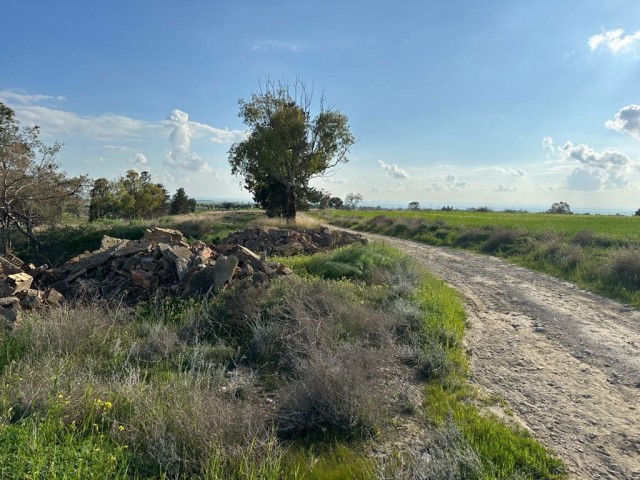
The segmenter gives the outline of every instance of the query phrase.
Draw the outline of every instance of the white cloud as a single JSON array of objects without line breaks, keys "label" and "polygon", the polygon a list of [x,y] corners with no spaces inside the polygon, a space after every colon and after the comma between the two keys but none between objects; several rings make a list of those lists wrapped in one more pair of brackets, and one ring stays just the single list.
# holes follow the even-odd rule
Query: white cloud
[{"label": "white cloud", "polygon": [[500,192],[512,192],[517,191],[517,187],[513,186],[509,186],[501,184],[499,184],[495,189],[494,187],[493,191]]},{"label": "white cloud", "polygon": [[166,120],[173,126],[169,135],[169,140],[170,148],[165,157],[165,164],[173,168],[189,171],[201,171],[210,169],[207,163],[196,153],[191,150],[191,139],[193,135],[192,127],[187,113],[176,109],[171,111]]},{"label": "white cloud", "polygon": [[609,120],[604,124],[607,128],[618,131],[618,132],[627,133],[640,140],[640,105],[630,105],[624,107],[616,113],[613,120]]},{"label": "white cloud", "polygon": [[632,45],[640,40],[640,31],[625,36],[623,29],[614,29],[589,37],[588,42],[589,48],[593,51],[601,47],[604,48],[608,48],[612,53],[616,54],[628,48]]},{"label": "white cloud", "polygon": [[383,169],[394,178],[410,178],[407,172],[396,164],[388,164],[381,160],[378,161],[379,166]]},{"label": "white cloud", "polygon": [[292,42],[288,42],[273,40],[258,40],[253,44],[252,49],[254,51],[271,51],[275,50],[280,51],[287,51],[297,53],[302,51],[306,48],[301,44]]},{"label": "white cloud", "polygon": [[554,147],[552,138],[548,137],[543,142],[543,147],[554,152],[559,161],[567,167],[573,167],[563,182],[566,189],[573,190],[592,191],[622,189],[629,185],[627,174],[638,168],[638,164],[630,160],[628,156],[620,152],[609,150],[597,151],[583,144],[574,145],[570,140],[559,147]]},{"label": "white cloud", "polygon": [[581,167],[577,167],[565,178],[565,187],[570,190],[591,191],[596,191],[601,189],[605,181],[604,174],[602,170],[595,168]]},{"label": "white cloud", "polygon": [[32,95],[6,90],[2,90],[0,93],[0,99],[3,103],[7,103],[16,102],[20,104],[27,105],[31,105],[35,103],[38,103],[51,100],[56,101],[64,101],[67,99],[63,96],[39,95]]},{"label": "white cloud", "polygon": [[543,149],[547,154],[547,159],[551,156],[555,155],[556,152],[552,137],[545,137],[542,142]]},{"label": "white cloud", "polygon": [[143,153],[136,153],[136,155],[128,161],[131,163],[135,166],[141,169],[144,169],[148,167],[149,163],[148,159],[146,157]]},{"label": "white cloud", "polygon": [[606,150],[602,152],[598,152],[583,144],[575,145],[575,147],[571,141],[567,141],[563,146],[557,149],[562,158],[576,160],[585,165],[605,169],[611,167],[622,167],[631,164],[630,160],[625,154],[615,151]]},{"label": "white cloud", "polygon": [[493,166],[492,171],[506,175],[514,177],[523,177],[527,174],[524,170],[520,169],[509,168],[499,167],[494,167]]}]

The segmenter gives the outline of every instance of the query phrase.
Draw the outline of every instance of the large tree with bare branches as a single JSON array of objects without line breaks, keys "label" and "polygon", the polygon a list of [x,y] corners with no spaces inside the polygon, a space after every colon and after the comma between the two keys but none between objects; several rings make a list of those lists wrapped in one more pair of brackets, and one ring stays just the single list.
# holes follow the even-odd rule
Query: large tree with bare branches
[{"label": "large tree with bare branches", "polygon": [[33,244],[39,244],[35,227],[52,222],[61,217],[66,204],[80,193],[86,182],[86,177],[68,178],[65,173],[60,171],[55,157],[62,146],[57,142],[48,147],[40,141],[38,127],[21,128],[12,109],[0,102],[0,248],[3,253],[10,252],[12,247],[12,236],[16,233],[23,235]]},{"label": "large tree with bare branches", "polygon": [[[283,83],[275,84],[270,82],[258,93],[254,93],[249,101],[239,100],[240,116],[249,128],[247,139],[232,145],[229,154],[229,160],[234,174],[244,177],[245,188],[253,193],[255,202],[261,203],[262,199],[281,198],[283,215],[288,220],[295,220],[300,195],[310,191],[309,182],[312,178],[322,175],[339,164],[347,162],[347,155],[355,140],[350,130],[347,116],[325,106],[324,98],[320,99],[317,115],[312,114],[312,92],[308,92],[303,81],[297,80],[293,87]],[[280,192],[284,189],[283,195],[264,195],[270,189]]]}]

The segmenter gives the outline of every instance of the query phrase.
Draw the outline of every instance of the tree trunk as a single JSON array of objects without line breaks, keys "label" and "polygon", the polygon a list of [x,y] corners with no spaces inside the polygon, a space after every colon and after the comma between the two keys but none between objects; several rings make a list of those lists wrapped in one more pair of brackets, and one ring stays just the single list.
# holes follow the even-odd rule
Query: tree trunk
[{"label": "tree trunk", "polygon": [[288,222],[294,222],[296,218],[296,212],[297,214],[296,207],[297,199],[295,190],[295,186],[288,186],[288,191],[286,207],[285,212],[285,220]]}]

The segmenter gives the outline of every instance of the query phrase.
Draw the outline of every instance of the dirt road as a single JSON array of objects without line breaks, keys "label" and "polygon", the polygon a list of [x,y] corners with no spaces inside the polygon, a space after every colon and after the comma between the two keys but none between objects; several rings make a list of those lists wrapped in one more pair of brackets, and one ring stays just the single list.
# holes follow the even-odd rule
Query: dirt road
[{"label": "dirt road", "polygon": [[499,259],[459,250],[428,246],[408,241],[367,234],[370,239],[384,242],[404,251],[461,293],[466,302],[470,323],[467,340],[474,380],[489,392],[503,398],[519,420],[533,435],[559,455],[569,466],[571,478],[640,479],[640,313],[619,303],[584,291],[569,283],[509,264]]}]

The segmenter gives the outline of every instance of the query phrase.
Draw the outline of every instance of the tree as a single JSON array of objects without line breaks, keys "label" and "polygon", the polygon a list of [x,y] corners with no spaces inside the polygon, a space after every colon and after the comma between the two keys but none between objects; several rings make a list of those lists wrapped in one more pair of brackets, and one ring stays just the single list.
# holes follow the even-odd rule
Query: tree
[{"label": "tree", "polygon": [[415,201],[409,203],[408,208],[410,210],[415,210],[413,211],[420,210],[420,206],[419,202]]},{"label": "tree", "polygon": [[571,214],[573,213],[568,203],[561,201],[562,202],[557,202],[553,203],[551,207],[547,211],[546,213],[561,214]]},{"label": "tree", "polygon": [[304,196],[310,192],[308,185],[309,181],[341,163],[347,162],[347,155],[355,140],[349,129],[348,120],[344,114],[325,107],[323,97],[320,101],[319,112],[314,118],[311,113],[312,95],[307,92],[304,83],[297,79],[292,92],[288,85],[268,82],[264,92],[254,93],[249,101],[239,100],[240,116],[249,128],[248,138],[233,145],[229,151],[229,160],[233,174],[244,177],[244,187],[253,193],[255,201],[262,205],[265,198],[272,202],[272,211],[278,202],[284,217],[289,221],[295,219],[300,196]]},{"label": "tree", "polygon": [[186,194],[184,188],[179,187],[171,200],[169,208],[169,213],[173,215],[180,214],[184,214],[189,213],[195,211],[195,199],[190,199]]},{"label": "tree", "polygon": [[125,176],[113,181],[102,178],[95,180],[90,193],[89,221],[93,221],[102,218],[124,218],[128,219],[151,218],[166,213],[168,207],[169,195],[163,184],[151,182],[151,175],[147,172],[138,173],[134,170],[128,170]]},{"label": "tree", "polygon": [[87,181],[87,176],[68,178],[64,172],[60,171],[60,167],[55,158],[62,145],[56,142],[51,146],[47,146],[39,140],[39,130],[38,126],[21,128],[12,109],[0,103],[0,247],[4,253],[11,252],[14,233],[18,233],[27,238],[32,245],[39,246],[39,241],[36,232],[36,227],[53,223],[61,217],[67,203],[81,194]]},{"label": "tree", "polygon": [[349,193],[345,198],[345,202],[344,202],[348,209],[355,210],[359,204],[363,201],[363,197],[362,194],[358,193]]},{"label": "tree", "polygon": [[329,200],[329,207],[332,208],[339,209],[343,207],[344,203],[342,199],[338,197],[331,197]]}]

